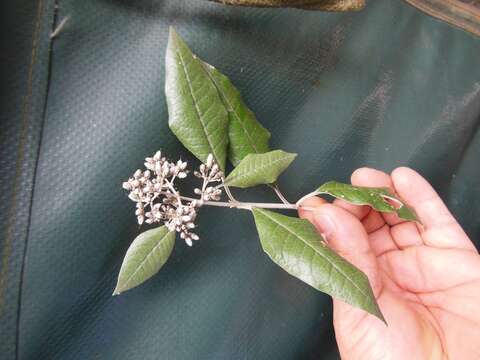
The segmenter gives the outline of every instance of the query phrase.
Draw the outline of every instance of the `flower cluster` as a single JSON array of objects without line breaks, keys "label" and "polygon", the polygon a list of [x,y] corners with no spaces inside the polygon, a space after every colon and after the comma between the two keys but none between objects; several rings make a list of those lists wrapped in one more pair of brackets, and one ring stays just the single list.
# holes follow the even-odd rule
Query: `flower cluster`
[{"label": "flower cluster", "polygon": [[215,161],[212,154],[209,154],[205,164],[200,164],[199,171],[195,171],[194,174],[197,177],[203,179],[203,184],[202,189],[197,188],[193,189],[196,194],[201,195],[201,199],[206,201],[213,200],[218,201],[221,197],[222,191],[217,185],[216,187],[208,186],[207,185],[213,182],[220,182],[221,184],[224,175]]},{"label": "flower cluster", "polygon": [[223,175],[211,154],[207,157],[206,163],[200,165],[199,171],[194,172],[195,176],[203,179],[202,189],[197,188],[193,191],[201,197],[197,200],[181,196],[173,184],[177,178],[182,179],[188,175],[187,163],[180,160],[175,163],[168,161],[159,151],[151,157],[145,159],[145,170],[138,170],[123,184],[123,188],[129,191],[129,198],[137,204],[135,214],[140,225],[144,223],[150,224],[163,222],[169,230],[178,232],[188,245],[192,246],[194,240],[200,239],[192,230],[196,227],[195,220],[197,216],[198,208],[202,206],[204,201],[219,200],[222,192],[219,185],[213,187],[208,185],[213,182],[222,182]]}]

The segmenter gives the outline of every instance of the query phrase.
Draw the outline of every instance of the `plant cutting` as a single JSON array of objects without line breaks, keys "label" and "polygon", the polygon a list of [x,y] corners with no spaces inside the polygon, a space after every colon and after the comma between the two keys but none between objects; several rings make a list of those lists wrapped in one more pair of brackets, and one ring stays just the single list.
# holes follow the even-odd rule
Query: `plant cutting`
[{"label": "plant cutting", "polygon": [[[228,211],[244,210],[252,213],[263,249],[274,262],[286,271],[314,288],[346,302],[384,320],[365,274],[330,249],[327,242],[308,221],[273,210],[310,210],[301,204],[307,197],[324,194],[358,205],[368,205],[380,212],[395,213],[403,220],[417,221],[416,214],[387,188],[374,188],[358,187],[333,181],[325,183],[310,193],[300,197],[295,203],[289,202],[282,193],[277,183],[278,178],[298,155],[277,149],[272,151],[269,146],[270,132],[260,123],[242,99],[239,92],[226,76],[194,55],[175,30],[171,29],[166,54],[166,71],[165,90],[168,108],[170,129],[179,140],[201,163],[195,168],[181,160],[172,160],[160,151],[145,159],[144,169],[138,169],[122,185],[135,205],[135,215],[139,225],[149,224],[157,226],[140,234],[131,244],[123,261],[114,293],[116,295],[139,285],[157,273],[166,262],[173,249],[177,236],[189,246],[200,240],[197,232],[197,214],[210,206],[223,207]],[[273,203],[243,202],[233,195],[231,188],[247,188],[260,185],[269,186],[279,200]],[[191,174],[198,179],[198,184],[188,195],[180,191],[177,184]],[[233,170],[226,174],[227,159],[232,163]]]}]

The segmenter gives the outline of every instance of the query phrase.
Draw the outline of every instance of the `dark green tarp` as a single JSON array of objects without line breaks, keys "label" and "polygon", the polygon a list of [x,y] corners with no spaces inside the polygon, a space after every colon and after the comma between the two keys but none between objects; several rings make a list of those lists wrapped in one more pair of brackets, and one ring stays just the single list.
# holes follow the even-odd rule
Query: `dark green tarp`
[{"label": "dark green tarp", "polygon": [[[0,358],[5,359],[332,359],[338,358],[333,332],[330,299],[282,271],[263,253],[249,212],[211,208],[200,215],[200,241],[192,249],[177,241],[174,253],[160,274],[143,286],[117,297],[111,296],[123,254],[139,230],[134,220],[132,204],[121,189],[121,182],[142,163],[142,159],[159,148],[171,155],[194,161],[168,129],[164,87],[164,58],[169,25],[174,25],[196,53],[229,76],[263,124],[272,132],[272,147],[300,154],[279,183],[292,201],[327,180],[347,181],[353,169],[366,165],[389,171],[400,165],[410,165],[430,179],[478,247],[480,236],[480,133],[480,39],[428,17],[398,0],[370,1],[363,12],[342,14],[294,10],[235,8],[204,1],[162,0],[59,0],[57,12],[53,0],[11,0],[1,4],[0,193]],[[259,188],[239,197],[247,199],[271,199],[267,188]],[[51,41],[48,34],[66,17],[70,17],[62,31]]]}]

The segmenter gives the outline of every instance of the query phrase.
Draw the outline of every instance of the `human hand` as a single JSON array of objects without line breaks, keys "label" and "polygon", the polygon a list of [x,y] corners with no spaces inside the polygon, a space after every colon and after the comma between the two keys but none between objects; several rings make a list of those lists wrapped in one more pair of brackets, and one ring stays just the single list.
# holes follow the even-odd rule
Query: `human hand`
[{"label": "human hand", "polygon": [[480,256],[473,244],[429,183],[416,172],[408,168],[398,168],[390,175],[374,169],[360,168],[352,174],[351,181],[354,186],[388,187],[410,206],[414,208],[423,225],[402,221],[394,214],[381,214],[365,206],[356,206],[337,199],[332,205],[317,197],[306,199],[302,205],[314,207],[313,211],[300,210],[299,214],[313,223],[320,233],[324,234],[329,246],[365,273],[369,279],[381,310],[387,322],[387,326],[377,318],[334,298],[334,326],[339,350],[343,359],[388,360],[480,359]]}]

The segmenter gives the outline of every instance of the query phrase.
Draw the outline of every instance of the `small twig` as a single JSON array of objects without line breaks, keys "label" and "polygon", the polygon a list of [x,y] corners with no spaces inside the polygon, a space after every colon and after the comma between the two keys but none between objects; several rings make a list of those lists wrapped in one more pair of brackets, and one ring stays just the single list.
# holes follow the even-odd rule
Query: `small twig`
[{"label": "small twig", "polygon": [[268,184],[269,187],[272,188],[280,200],[285,204],[291,204],[284,196],[279,188],[278,184],[279,183],[275,182],[271,184]]},{"label": "small twig", "polygon": [[235,198],[231,192],[228,186],[224,184],[226,178],[222,177],[222,185],[224,189],[226,194],[230,201],[235,203],[239,203],[239,201],[235,199]]},{"label": "small twig", "polygon": [[[211,201],[203,201],[203,205],[209,206],[224,207],[241,209],[250,210],[253,208],[280,209],[287,210],[297,210],[300,208],[307,211],[314,211],[316,208],[310,207],[299,206],[295,204],[273,203],[265,203],[247,202],[229,201],[231,202]],[[198,199],[193,198],[185,196],[180,196],[180,198],[189,201],[198,201]]]},{"label": "small twig", "polygon": [[[181,200],[182,198],[176,190],[173,185],[172,182],[166,179],[165,180],[165,181],[169,189],[170,189],[177,199],[179,205],[181,206],[182,204]],[[173,178],[172,179],[173,181]]]},{"label": "small twig", "polygon": [[67,17],[63,18],[59,24],[50,35],[50,39],[53,39],[60,34],[60,33],[64,28],[66,24],[70,19],[70,16],[65,16]]}]

